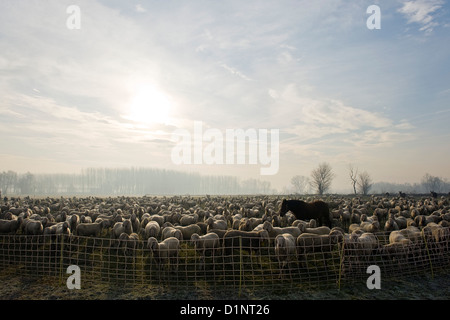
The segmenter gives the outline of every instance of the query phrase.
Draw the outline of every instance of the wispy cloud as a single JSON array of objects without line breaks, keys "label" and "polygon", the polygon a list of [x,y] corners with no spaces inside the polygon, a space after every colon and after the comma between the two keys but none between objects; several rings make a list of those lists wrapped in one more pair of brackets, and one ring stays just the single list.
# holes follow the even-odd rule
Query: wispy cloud
[{"label": "wispy cloud", "polygon": [[405,15],[408,20],[408,23],[416,23],[422,26],[418,29],[428,34],[432,32],[435,27],[440,24],[436,21],[433,15],[436,11],[443,7],[444,1],[440,0],[414,0],[404,2],[402,7],[398,11],[404,15]]},{"label": "wispy cloud", "polygon": [[137,4],[136,6],[135,4],[135,8],[136,12],[143,13],[147,12],[147,11],[141,4]]}]

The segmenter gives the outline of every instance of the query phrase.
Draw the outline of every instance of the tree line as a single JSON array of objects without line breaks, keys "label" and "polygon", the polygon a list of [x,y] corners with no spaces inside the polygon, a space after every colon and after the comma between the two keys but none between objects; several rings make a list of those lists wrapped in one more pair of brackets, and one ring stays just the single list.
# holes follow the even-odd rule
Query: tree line
[{"label": "tree line", "polygon": [[35,174],[28,172],[24,174],[19,174],[13,171],[4,171],[0,173],[0,188],[2,196],[11,195],[120,195],[163,195],[228,194],[232,195],[239,194],[263,194],[276,193],[271,187],[270,182],[253,179],[241,180],[236,177],[203,175],[196,173],[187,173],[170,170],[147,168],[87,168],[76,174]]},{"label": "tree line", "polygon": [[[391,193],[396,193],[400,192],[414,194],[421,194],[433,192],[440,193],[446,193],[450,191],[450,182],[443,178],[431,175],[427,173],[423,176],[420,182],[412,184],[408,183],[401,184],[397,183],[381,182],[374,183],[370,175],[367,171],[361,171],[351,163],[348,167],[349,182],[355,195],[358,194],[366,195],[370,193],[378,194]],[[335,177],[332,168],[327,162],[319,164],[317,168],[312,171],[310,177],[300,175],[296,175],[291,178],[291,183],[294,193],[303,194],[317,194],[322,195],[328,192],[331,186],[333,178]]]}]

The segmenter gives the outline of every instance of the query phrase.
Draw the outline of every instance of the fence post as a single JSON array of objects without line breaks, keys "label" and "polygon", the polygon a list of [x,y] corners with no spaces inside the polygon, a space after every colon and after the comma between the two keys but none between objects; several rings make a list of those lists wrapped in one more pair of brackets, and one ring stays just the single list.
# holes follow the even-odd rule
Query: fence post
[{"label": "fence post", "polygon": [[63,278],[63,255],[64,249],[63,251],[64,243],[64,234],[61,234],[60,249],[60,282],[63,283],[64,283]]},{"label": "fence post", "polygon": [[342,270],[343,261],[344,251],[345,238],[343,238],[342,243],[342,249],[340,253],[340,260],[339,269],[338,286],[338,291],[340,291],[341,278]]},{"label": "fence post", "polygon": [[241,296],[241,292],[242,276],[243,268],[242,263],[243,265],[242,254],[242,238],[243,237],[239,236],[239,245],[240,263],[240,269],[239,286],[239,295],[238,293],[239,299]]},{"label": "fence post", "polygon": [[433,270],[432,263],[429,250],[428,248],[427,241],[425,235],[425,234],[422,229],[422,234],[425,244],[425,246],[427,253],[430,265],[432,279],[434,279],[434,275]]}]

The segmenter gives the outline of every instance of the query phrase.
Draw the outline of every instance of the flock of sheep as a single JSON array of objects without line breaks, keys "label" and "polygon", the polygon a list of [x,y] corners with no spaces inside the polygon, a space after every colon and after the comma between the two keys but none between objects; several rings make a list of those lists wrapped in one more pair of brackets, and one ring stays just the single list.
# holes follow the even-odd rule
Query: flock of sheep
[{"label": "flock of sheep", "polygon": [[205,263],[207,257],[225,257],[240,249],[259,255],[265,250],[271,249],[281,272],[293,263],[301,267],[306,267],[306,256],[319,253],[325,256],[336,252],[350,267],[369,261],[374,257],[380,256],[396,263],[410,263],[419,255],[427,257],[435,256],[448,262],[450,235],[450,198],[383,196],[374,196],[366,198],[336,196],[326,199],[329,205],[332,227],[317,225],[316,220],[302,221],[289,212],[281,218],[279,211],[282,198],[277,196],[231,197],[146,197],[84,198],[45,198],[41,199],[21,198],[4,201],[0,207],[0,235],[7,234],[54,237],[58,235],[66,235],[73,238],[91,237],[111,239],[111,246],[123,250],[124,255],[132,255],[136,247],[148,251],[160,267],[176,266],[181,250],[188,248],[195,251],[201,262]]}]

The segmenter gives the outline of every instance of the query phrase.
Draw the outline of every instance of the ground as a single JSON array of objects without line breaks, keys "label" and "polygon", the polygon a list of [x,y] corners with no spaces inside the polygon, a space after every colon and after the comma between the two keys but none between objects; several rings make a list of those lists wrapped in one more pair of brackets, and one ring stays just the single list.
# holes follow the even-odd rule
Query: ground
[{"label": "ground", "polygon": [[99,283],[83,283],[80,290],[70,290],[56,278],[40,278],[0,275],[0,299],[5,300],[143,300],[231,300],[235,299],[258,300],[376,300],[410,300],[421,299],[444,300],[450,299],[450,274],[441,272],[432,276],[427,274],[387,281],[382,280],[381,289],[368,289],[365,283],[349,284],[343,286],[339,289],[335,288],[291,292],[271,291],[248,291],[244,289],[240,292],[234,291],[211,291],[203,289],[195,289],[188,291],[174,290],[160,286],[146,287],[141,286],[131,288],[111,286]]}]

